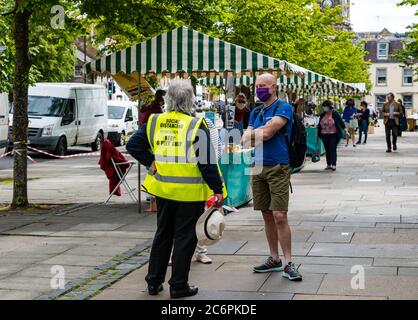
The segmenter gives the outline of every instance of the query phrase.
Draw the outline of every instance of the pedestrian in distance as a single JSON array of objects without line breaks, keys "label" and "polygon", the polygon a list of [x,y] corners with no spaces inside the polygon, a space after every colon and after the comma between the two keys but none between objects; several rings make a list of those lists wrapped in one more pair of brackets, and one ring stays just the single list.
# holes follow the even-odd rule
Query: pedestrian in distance
[{"label": "pedestrian in distance", "polygon": [[355,140],[355,132],[358,127],[357,112],[353,98],[346,101],[346,106],[343,112],[343,119],[347,128],[348,128],[349,133],[346,137],[346,145],[344,146],[348,147],[350,139],[351,138],[353,143],[353,147],[356,147]]},{"label": "pedestrian in distance", "polygon": [[364,133],[364,140],[363,144],[367,144],[368,131],[370,114],[370,110],[368,109],[368,105],[366,101],[362,101],[360,105],[361,105],[361,109],[358,112],[359,132],[359,138],[357,142],[357,144],[361,144],[362,136]]},{"label": "pedestrian in distance", "polygon": [[402,99],[398,99],[397,101],[400,105],[402,110],[402,114],[400,118],[400,122],[398,134],[398,137],[400,137],[402,136],[402,132],[407,130],[407,126],[406,111],[405,107],[404,107]]},{"label": "pedestrian in distance", "polygon": [[[387,96],[387,101],[382,108],[382,112],[384,120],[387,148],[386,152],[390,153],[392,150],[397,151],[397,139],[399,131],[400,119],[402,115],[402,109],[400,104],[395,101],[394,93],[389,93]],[[392,135],[392,140],[390,139]]]},{"label": "pedestrian in distance", "polygon": [[[295,281],[302,281],[302,276],[292,261],[291,248],[291,232],[288,221],[289,192],[291,172],[288,146],[283,129],[290,135],[292,131],[293,107],[277,97],[277,78],[271,74],[264,74],[256,78],[256,94],[259,100],[263,102],[262,109],[254,109],[251,114],[248,128],[242,138],[243,147],[255,146],[255,165],[260,168],[260,173],[254,175],[252,184],[253,192],[254,209],[262,212],[265,226],[265,230],[270,252],[270,256],[260,265],[253,268],[254,273],[282,272],[282,276]],[[278,249],[279,243],[282,249],[285,261],[280,260]]]},{"label": "pedestrian in distance", "polygon": [[148,284],[148,294],[157,295],[162,291],[172,248],[172,273],[169,281],[170,289],[170,296],[174,299],[196,295],[199,291],[197,287],[189,285],[188,281],[191,262],[197,245],[196,226],[199,217],[203,214],[206,200],[213,196],[216,198],[216,207],[222,207],[224,199],[227,195],[220,169],[217,163],[216,154],[210,139],[210,133],[203,118],[198,119],[192,116],[194,100],[195,99],[192,85],[189,80],[178,79],[171,82],[166,95],[167,112],[162,114],[154,114],[150,116],[148,122],[136,132],[129,141],[126,147],[128,152],[143,165],[152,167],[142,185],[142,190],[157,197],[158,208],[157,215],[157,230],[154,238],[150,255],[148,273],[145,279]]},{"label": "pedestrian in distance", "polygon": [[323,112],[320,116],[318,127],[318,136],[323,142],[326,154],[327,167],[324,169],[335,171],[337,162],[337,148],[338,144],[342,137],[342,132],[345,131],[348,136],[348,131],[343,120],[338,112],[334,109],[333,104],[330,100],[327,100],[322,103],[323,108]]}]

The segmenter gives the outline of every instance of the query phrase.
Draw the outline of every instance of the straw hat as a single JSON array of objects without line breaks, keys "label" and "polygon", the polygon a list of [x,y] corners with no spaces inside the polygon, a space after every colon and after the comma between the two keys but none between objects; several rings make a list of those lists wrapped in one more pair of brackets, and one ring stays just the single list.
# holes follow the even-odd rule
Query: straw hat
[{"label": "straw hat", "polygon": [[199,243],[203,245],[212,245],[219,241],[225,228],[225,216],[216,208],[210,207],[201,215],[197,223],[196,228],[196,233]]}]

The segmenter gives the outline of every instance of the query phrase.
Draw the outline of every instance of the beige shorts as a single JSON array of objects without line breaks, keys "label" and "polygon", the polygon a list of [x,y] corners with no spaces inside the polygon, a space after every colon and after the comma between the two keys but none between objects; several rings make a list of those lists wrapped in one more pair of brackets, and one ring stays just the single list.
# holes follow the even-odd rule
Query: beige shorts
[{"label": "beige shorts", "polygon": [[281,164],[274,166],[264,166],[261,173],[253,176],[252,186],[253,188],[253,194],[254,210],[261,211],[266,211],[266,210],[287,212],[289,203],[289,188],[290,184],[291,170],[289,165],[282,165]]}]

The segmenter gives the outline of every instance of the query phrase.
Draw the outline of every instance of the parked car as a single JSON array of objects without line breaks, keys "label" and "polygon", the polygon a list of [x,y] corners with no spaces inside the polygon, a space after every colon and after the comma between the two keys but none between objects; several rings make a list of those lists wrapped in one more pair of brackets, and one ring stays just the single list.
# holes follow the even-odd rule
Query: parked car
[{"label": "parked car", "polygon": [[[69,146],[83,145],[87,145],[91,147],[92,151],[99,151],[103,141],[107,136],[108,121],[107,116],[107,98],[105,86],[99,85],[95,85],[72,83],[37,83],[35,86],[29,87],[29,95],[28,116],[29,120],[28,137],[28,141],[29,145],[39,149],[51,151],[58,155],[65,155]],[[9,116],[10,124],[13,122],[13,107]],[[11,137],[12,125],[9,128],[9,141]]]},{"label": "parked car", "polygon": [[8,145],[8,99],[7,94],[0,94],[0,155],[4,154],[5,151]]},{"label": "parked car", "polygon": [[116,146],[121,146],[125,144],[126,138],[128,136],[137,130],[138,130],[138,112],[137,103],[128,101],[122,101],[108,100],[108,137],[111,142]]}]

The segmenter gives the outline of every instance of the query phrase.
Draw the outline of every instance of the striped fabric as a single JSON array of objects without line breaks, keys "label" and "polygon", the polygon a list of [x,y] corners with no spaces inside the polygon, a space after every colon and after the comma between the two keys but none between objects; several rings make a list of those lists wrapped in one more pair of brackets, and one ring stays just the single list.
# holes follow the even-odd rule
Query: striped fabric
[{"label": "striped fabric", "polygon": [[183,73],[195,76],[205,86],[226,84],[225,76],[236,76],[236,85],[251,85],[253,72],[261,73],[266,72],[272,72],[279,76],[278,84],[280,90],[308,90],[326,93],[361,93],[361,89],[317,73],[283,60],[279,60],[222,40],[214,38],[189,28],[181,27],[123,50],[101,58],[86,65],[87,74],[91,72],[110,75],[124,74],[129,75],[134,72],[138,72],[142,75],[158,74],[171,76]]},{"label": "striped fabric", "polygon": [[101,58],[86,65],[87,72],[107,73],[112,75],[121,72],[129,74],[135,71],[145,74],[154,73],[158,74],[167,73],[175,74],[179,72],[195,73],[210,72],[222,73],[229,70],[237,74],[247,71],[270,70],[285,71],[285,62],[209,36],[189,28],[182,27],[173,30],[123,50]]}]

